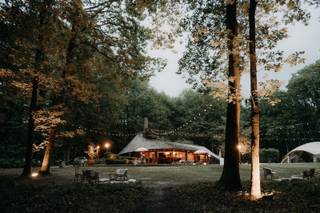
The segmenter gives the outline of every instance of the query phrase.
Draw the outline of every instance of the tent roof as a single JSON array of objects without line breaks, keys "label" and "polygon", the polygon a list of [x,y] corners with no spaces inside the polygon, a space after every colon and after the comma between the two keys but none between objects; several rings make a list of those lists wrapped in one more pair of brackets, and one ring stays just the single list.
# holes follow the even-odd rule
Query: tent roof
[{"label": "tent roof", "polygon": [[284,162],[284,161],[287,157],[288,156],[293,153],[296,152],[302,151],[307,152],[313,155],[320,155],[320,142],[309,142],[311,143],[307,143],[299,146],[287,153],[283,159],[282,162]]},{"label": "tent roof", "polygon": [[297,147],[289,152],[288,154],[289,154],[296,151],[303,151],[308,152],[314,155],[319,155],[320,153],[320,142],[309,142],[311,143],[307,143]]},{"label": "tent roof", "polygon": [[190,143],[190,141],[185,141],[181,140],[174,142],[168,140],[162,139],[149,139],[142,136],[142,134],[137,134],[125,148],[121,150],[120,155],[132,152],[134,152],[138,149],[142,147],[149,150],[156,149],[180,149],[184,150],[193,151],[202,150],[209,154],[208,155],[220,160],[220,157],[212,152],[208,149],[206,147],[197,145],[187,144],[185,143]]}]

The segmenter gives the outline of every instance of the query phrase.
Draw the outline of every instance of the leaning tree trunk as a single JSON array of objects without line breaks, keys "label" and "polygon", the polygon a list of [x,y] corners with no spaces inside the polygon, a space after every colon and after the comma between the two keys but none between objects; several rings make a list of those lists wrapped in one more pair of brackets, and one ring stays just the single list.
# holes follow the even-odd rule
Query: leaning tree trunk
[{"label": "leaning tree trunk", "polygon": [[45,150],[44,156],[43,158],[41,167],[39,173],[41,175],[49,175],[50,173],[50,160],[51,152],[53,148],[54,144],[53,142],[55,139],[55,129],[51,129],[49,133],[48,143]]},{"label": "leaning tree trunk", "polygon": [[[76,47],[76,41],[77,31],[76,33],[74,26],[72,29],[72,35],[69,41],[67,50],[66,55],[66,62],[65,67],[61,75],[62,87],[61,91],[58,97],[58,100],[54,101],[53,106],[57,105],[61,105],[61,110],[63,110],[63,106],[64,102],[66,89],[65,90],[65,85],[66,75],[69,70],[72,63],[73,53],[73,51]],[[40,174],[45,175],[49,175],[50,173],[50,159],[52,150],[54,146],[55,140],[56,127],[54,127],[50,130],[50,134],[48,143],[46,147],[44,156],[42,161],[42,165],[40,170]]]},{"label": "leaning tree trunk", "polygon": [[31,174],[32,161],[33,151],[33,147],[34,129],[35,127],[33,114],[36,109],[37,102],[38,86],[38,77],[34,77],[33,79],[32,86],[32,93],[30,105],[29,110],[28,129],[26,145],[25,158],[25,162],[22,174],[20,175],[23,177],[29,177]]},{"label": "leaning tree trunk", "polygon": [[229,89],[228,94],[227,119],[226,125],[225,146],[225,155],[223,171],[220,182],[226,190],[234,191],[242,189],[239,170],[239,150],[236,148],[239,142],[240,124],[240,75],[241,75],[239,66],[240,62],[239,47],[236,41],[236,38],[238,34],[237,11],[237,1],[235,0],[226,4],[226,22],[228,33],[228,50],[229,54],[228,81],[228,85]]},{"label": "leaning tree trunk", "polygon": [[261,195],[260,178],[259,152],[260,132],[260,111],[258,103],[257,82],[256,47],[255,48],[256,43],[255,14],[256,8],[256,4],[257,4],[256,0],[250,0],[249,13],[249,42],[250,64],[250,73],[251,95],[251,124],[252,128],[251,143],[252,160],[251,167],[251,185],[250,196],[252,200],[260,199]]}]

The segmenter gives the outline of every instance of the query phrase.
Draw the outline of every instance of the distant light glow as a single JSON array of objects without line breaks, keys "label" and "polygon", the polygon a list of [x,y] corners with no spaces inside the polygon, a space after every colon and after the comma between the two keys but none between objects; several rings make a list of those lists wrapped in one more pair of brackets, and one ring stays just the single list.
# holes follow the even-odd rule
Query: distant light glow
[{"label": "distant light glow", "polygon": [[238,150],[240,151],[242,147],[241,144],[238,144],[237,147]]},{"label": "distant light glow", "polygon": [[108,149],[110,148],[111,144],[108,142],[107,141],[104,145],[105,148]]},{"label": "distant light glow", "polygon": [[35,172],[31,174],[31,177],[37,177],[39,174],[36,172]]}]

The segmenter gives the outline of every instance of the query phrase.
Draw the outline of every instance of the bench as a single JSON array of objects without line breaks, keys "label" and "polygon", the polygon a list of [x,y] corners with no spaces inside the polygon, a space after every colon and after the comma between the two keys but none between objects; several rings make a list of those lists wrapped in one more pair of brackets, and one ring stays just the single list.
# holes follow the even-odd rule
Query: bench
[{"label": "bench", "polygon": [[116,171],[112,173],[109,174],[109,177],[110,181],[124,181],[128,180],[127,171],[128,171],[127,169],[119,168],[120,169],[116,169]]},{"label": "bench", "polygon": [[304,171],[303,171],[302,175],[304,180],[305,178],[309,179],[313,178],[315,175],[315,170],[313,167],[312,169]]},{"label": "bench", "polygon": [[274,171],[270,168],[265,167],[263,168],[264,174],[264,179],[268,179],[267,178],[269,175],[271,177],[271,181],[276,173],[275,171]]}]

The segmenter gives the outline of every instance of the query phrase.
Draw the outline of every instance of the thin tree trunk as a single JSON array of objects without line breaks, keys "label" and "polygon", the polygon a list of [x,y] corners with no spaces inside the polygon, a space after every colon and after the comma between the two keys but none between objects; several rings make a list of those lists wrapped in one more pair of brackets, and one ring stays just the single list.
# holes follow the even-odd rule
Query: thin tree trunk
[{"label": "thin tree trunk", "polygon": [[223,171],[220,182],[226,190],[235,191],[242,189],[239,170],[239,150],[236,148],[239,142],[240,124],[240,75],[241,75],[239,66],[240,62],[239,47],[236,43],[236,38],[238,34],[237,11],[237,1],[235,0],[231,2],[226,4],[226,22],[228,33],[228,48],[229,56],[228,78],[229,76],[228,85],[229,89],[228,94],[227,119],[226,125],[225,146],[225,155]]},{"label": "thin tree trunk", "polygon": [[260,112],[258,100],[257,85],[256,49],[255,44],[256,46],[256,39],[255,18],[256,4],[257,4],[256,0],[250,0],[249,13],[249,42],[250,64],[250,73],[251,95],[251,124],[252,128],[251,143],[252,160],[251,167],[251,185],[250,196],[252,200],[254,200],[261,198],[260,175],[259,149],[260,137]]},{"label": "thin tree trunk", "polygon": [[70,155],[71,147],[70,142],[66,142],[68,143],[64,145],[64,161],[66,165],[68,165],[70,161]]},{"label": "thin tree trunk", "polygon": [[34,129],[35,128],[33,114],[36,109],[37,102],[38,86],[38,77],[34,77],[33,79],[32,86],[32,93],[29,111],[28,131],[28,132],[26,144],[25,158],[25,162],[22,174],[20,175],[23,177],[30,177],[31,173],[32,162],[33,150],[32,151],[33,147]]}]

